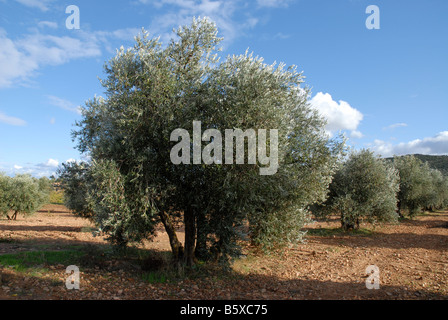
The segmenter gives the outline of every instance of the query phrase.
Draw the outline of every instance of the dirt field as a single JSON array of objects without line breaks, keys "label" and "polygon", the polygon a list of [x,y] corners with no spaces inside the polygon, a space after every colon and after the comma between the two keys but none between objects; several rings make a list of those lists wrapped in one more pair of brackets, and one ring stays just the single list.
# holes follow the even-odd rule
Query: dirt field
[{"label": "dirt field", "polygon": [[[269,255],[257,254],[250,248],[245,249],[247,256],[236,261],[233,266],[234,272],[229,276],[211,273],[192,278],[175,281],[156,281],[145,279],[141,276],[141,270],[124,261],[106,261],[100,266],[80,268],[80,290],[67,290],[65,283],[67,265],[57,264],[39,266],[39,270],[34,272],[16,270],[7,265],[0,266],[0,299],[159,299],[351,299],[409,299],[426,300],[431,299],[444,300],[448,298],[448,212],[438,212],[419,216],[413,220],[406,220],[397,225],[389,224],[378,226],[362,225],[364,232],[351,235],[335,232],[333,228],[339,227],[338,221],[316,222],[308,226],[310,230],[305,243],[278,253]],[[87,244],[106,247],[104,239],[92,235],[89,222],[71,215],[64,206],[48,205],[36,214],[25,219],[20,215],[15,222],[0,218],[0,255],[34,251],[59,251]],[[370,265],[378,266],[380,289],[366,289],[366,268]],[[160,232],[153,243],[146,243],[143,247],[165,251],[170,249],[166,233]]]}]

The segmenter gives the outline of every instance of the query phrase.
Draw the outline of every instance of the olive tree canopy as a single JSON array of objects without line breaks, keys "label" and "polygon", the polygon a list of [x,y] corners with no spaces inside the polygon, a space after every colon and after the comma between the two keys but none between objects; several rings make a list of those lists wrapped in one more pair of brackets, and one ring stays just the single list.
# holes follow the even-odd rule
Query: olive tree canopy
[{"label": "olive tree canopy", "polygon": [[[215,24],[206,19],[194,19],[191,25],[182,27],[175,32],[176,37],[164,48],[157,38],[150,38],[145,30],[137,37],[134,47],[120,50],[105,66],[106,79],[100,80],[106,91],[106,97],[96,97],[88,101],[82,111],[83,119],[77,124],[79,128],[73,135],[81,152],[88,153],[92,160],[87,175],[90,182],[87,197],[94,219],[115,243],[122,244],[151,237],[159,221],[166,227],[174,257],[192,265],[196,258],[226,260],[238,253],[237,240],[249,235],[254,243],[269,245],[300,240],[300,230],[307,216],[307,207],[311,204],[325,199],[328,187],[344,144],[340,139],[329,139],[324,130],[325,122],[308,103],[309,91],[303,85],[303,75],[293,67],[265,64],[263,59],[247,52],[241,55],[228,56],[222,62],[219,53],[219,39]],[[250,138],[253,129],[258,149],[267,143],[261,151],[271,155],[271,161],[279,160],[274,174],[261,175],[261,169],[267,169],[273,162],[260,161],[260,149],[254,162],[250,154],[251,146],[250,141],[244,147],[243,163],[225,163],[218,158],[227,153],[224,135],[227,129],[239,129]],[[188,154],[177,154],[190,160],[175,165],[171,158],[173,149],[180,141],[171,137],[176,128],[186,130],[192,140],[186,144],[192,147]],[[185,225],[185,244],[176,237],[176,221]],[[199,134],[199,146],[191,141],[195,138],[194,124],[200,122],[202,130]],[[203,156],[200,164],[193,161],[199,149]],[[229,153],[237,160],[237,152],[233,147]],[[278,132],[277,142],[274,138],[272,128]],[[205,164],[207,155],[214,161]],[[222,133],[222,145],[217,132]]]}]

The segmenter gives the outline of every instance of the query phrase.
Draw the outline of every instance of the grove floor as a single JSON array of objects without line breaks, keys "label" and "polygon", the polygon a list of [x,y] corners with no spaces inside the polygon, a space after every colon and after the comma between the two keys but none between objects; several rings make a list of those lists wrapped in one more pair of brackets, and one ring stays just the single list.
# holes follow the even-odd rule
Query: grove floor
[{"label": "grove floor", "polygon": [[[153,281],[141,276],[141,272],[120,261],[106,261],[104,265],[80,268],[80,290],[68,290],[65,286],[67,264],[41,265],[36,272],[25,272],[0,265],[0,299],[61,299],[65,300],[92,299],[231,299],[239,300],[253,299],[350,299],[389,299],[448,300],[448,212],[436,212],[419,216],[412,220],[405,220],[397,224],[386,224],[378,226],[363,225],[365,233],[345,234],[336,230],[339,225],[337,219],[324,222],[315,222],[307,226],[310,231],[304,243],[269,255],[258,253],[249,247],[244,249],[248,256],[235,260],[232,276],[225,276],[220,272],[174,281]],[[48,205],[32,216],[25,218],[20,215],[15,222],[0,217],[0,255],[34,251],[55,251],[89,244],[99,247],[109,245],[102,237],[94,237],[91,231],[93,227],[88,221],[73,215],[62,205]],[[161,230],[153,241],[146,243],[141,247],[161,251],[169,251],[168,236]],[[378,267],[379,289],[367,289],[366,284],[366,268],[372,265]]]}]

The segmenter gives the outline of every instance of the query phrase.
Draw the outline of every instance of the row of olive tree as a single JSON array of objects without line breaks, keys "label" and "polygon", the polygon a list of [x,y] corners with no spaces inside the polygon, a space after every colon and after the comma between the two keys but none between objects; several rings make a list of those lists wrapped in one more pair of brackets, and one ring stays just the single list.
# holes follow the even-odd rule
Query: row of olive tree
[{"label": "row of olive tree", "polygon": [[403,208],[412,217],[423,209],[439,209],[448,205],[448,177],[443,176],[441,172],[430,167],[413,156],[396,157],[393,162],[374,155],[373,151],[365,150],[352,152],[336,173],[329,187],[329,194],[327,200],[322,204],[313,206],[313,212],[318,217],[323,217],[336,213],[340,214],[341,220],[341,227],[345,230],[358,229],[362,220],[372,223],[382,221],[395,222],[399,216],[403,217]]},{"label": "row of olive tree", "polygon": [[0,173],[0,215],[4,215],[10,220],[16,220],[18,212],[27,215],[29,215],[40,209],[45,204],[49,202],[49,197],[51,189],[51,184],[49,179],[45,177],[38,179],[26,174],[20,174],[13,177],[6,176]]},{"label": "row of olive tree", "polygon": [[[106,91],[106,97],[88,101],[82,111],[83,117],[74,133],[80,152],[90,155],[90,163],[71,163],[62,167],[59,174],[64,182],[67,206],[76,213],[93,220],[112,242],[120,245],[151,238],[158,223],[163,223],[169,237],[173,255],[177,261],[192,265],[196,259],[211,259],[226,262],[239,253],[238,240],[249,236],[254,243],[270,246],[301,240],[301,230],[309,214],[307,209],[310,204],[325,200],[329,184],[343,150],[344,142],[339,138],[329,139],[324,130],[325,122],[308,102],[309,91],[303,87],[303,76],[293,67],[265,64],[261,58],[248,54],[227,57],[223,62],[218,57],[220,39],[214,24],[206,19],[194,19],[191,25],[179,28],[170,44],[163,47],[157,38],[150,39],[146,32],[137,37],[134,48],[122,49],[105,65],[106,79],[101,81]],[[171,141],[171,133],[179,127],[192,133],[193,121],[200,121],[204,130],[212,128],[224,133],[226,129],[278,129],[278,172],[273,175],[259,175],[260,168],[266,167],[266,163],[249,163],[246,151],[243,164],[225,164],[216,160],[210,164],[173,164],[169,156],[176,142]],[[213,148],[203,148],[211,157],[225,153],[224,147],[213,143]],[[185,240],[183,244],[177,237],[176,228],[177,222],[185,226]],[[216,136],[205,138],[199,135],[200,151],[206,143],[218,141]],[[194,157],[196,146],[192,143],[193,151],[183,156]]]},{"label": "row of olive tree", "polygon": [[398,213],[403,216],[405,210],[411,217],[423,210],[432,210],[444,208],[448,206],[448,177],[444,176],[439,170],[430,168],[428,164],[411,155],[394,158],[393,162],[399,173],[400,179],[400,189],[398,195]]}]

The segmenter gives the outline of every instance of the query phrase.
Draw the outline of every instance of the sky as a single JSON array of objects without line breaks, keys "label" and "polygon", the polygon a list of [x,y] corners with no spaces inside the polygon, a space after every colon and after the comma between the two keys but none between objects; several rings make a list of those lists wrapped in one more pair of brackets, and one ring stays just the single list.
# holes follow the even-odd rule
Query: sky
[{"label": "sky", "polygon": [[383,157],[415,153],[439,155],[448,154],[448,27],[447,19],[448,0],[255,0],[251,1],[229,0],[124,0],[116,1],[0,0],[0,171],[10,175],[28,173],[37,177],[53,175],[61,163],[86,158],[75,149],[76,143],[72,141],[71,132],[76,129],[75,122],[81,120],[80,107],[95,96],[105,96],[99,80],[104,77],[103,64],[113,57],[120,46],[130,47],[142,27],[166,44],[172,36],[172,29],[191,22],[192,17],[208,17],[216,23],[220,36],[224,37],[222,56],[242,54],[247,50],[264,59],[267,64],[283,62],[287,65],[296,65],[305,77],[305,84],[311,89],[310,102],[328,121],[326,131],[333,136],[342,131],[348,139],[346,143],[354,149],[369,148]]}]

